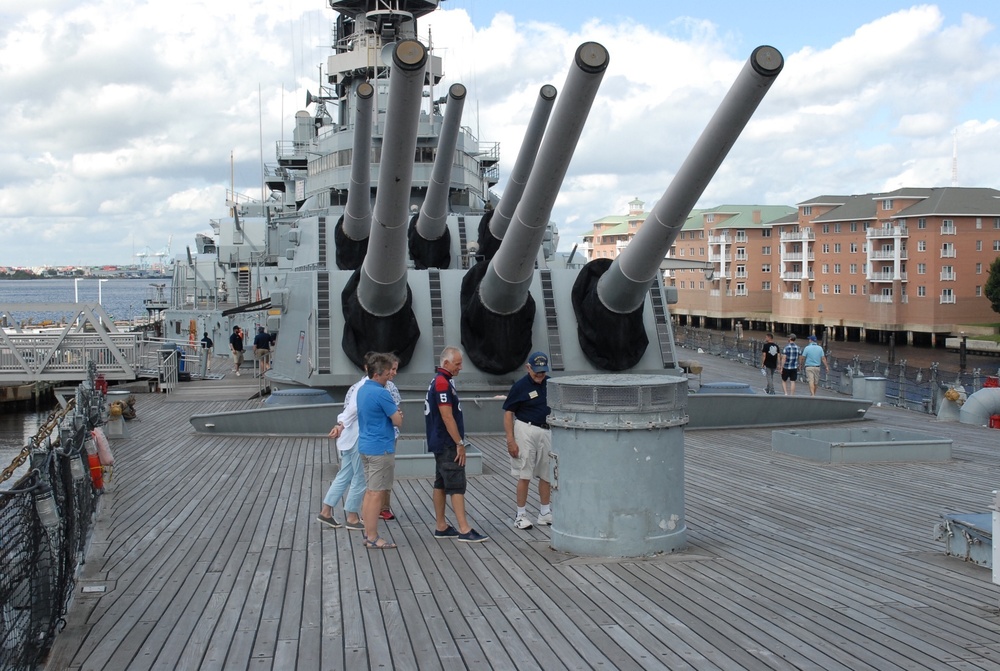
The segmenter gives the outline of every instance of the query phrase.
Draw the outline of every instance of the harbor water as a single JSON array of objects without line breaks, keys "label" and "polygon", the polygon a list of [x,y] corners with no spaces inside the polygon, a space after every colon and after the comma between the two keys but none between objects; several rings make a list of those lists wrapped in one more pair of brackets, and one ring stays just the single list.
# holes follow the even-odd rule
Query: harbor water
[{"label": "harbor water", "polygon": [[[99,302],[114,320],[129,320],[145,316],[144,299],[151,297],[156,285],[161,285],[169,280],[131,279],[109,279],[99,284],[97,278],[85,277],[78,280],[71,278],[19,280],[0,280],[0,304],[23,303],[73,303],[78,295],[79,302],[90,304]],[[29,409],[8,407],[0,403],[0,469],[5,468],[35,434],[53,408]],[[44,320],[60,321],[64,315],[47,313],[39,310],[14,313],[18,321],[30,319],[34,323],[40,323]],[[0,489],[7,488],[19,475],[5,483],[0,483]]]}]

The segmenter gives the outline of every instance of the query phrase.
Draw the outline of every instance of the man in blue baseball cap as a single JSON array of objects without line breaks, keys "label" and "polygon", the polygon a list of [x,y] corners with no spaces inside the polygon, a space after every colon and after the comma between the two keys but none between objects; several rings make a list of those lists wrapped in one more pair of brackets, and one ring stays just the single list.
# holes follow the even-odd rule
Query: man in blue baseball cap
[{"label": "man in blue baseball cap", "polygon": [[551,434],[547,420],[549,412],[546,383],[550,369],[548,355],[538,350],[530,355],[525,366],[528,373],[513,384],[503,405],[506,440],[511,462],[511,473],[517,478],[515,527],[524,530],[533,528],[526,511],[527,496],[531,479],[537,476],[540,507],[536,523],[540,526],[552,524],[550,501],[549,462],[551,447]]}]

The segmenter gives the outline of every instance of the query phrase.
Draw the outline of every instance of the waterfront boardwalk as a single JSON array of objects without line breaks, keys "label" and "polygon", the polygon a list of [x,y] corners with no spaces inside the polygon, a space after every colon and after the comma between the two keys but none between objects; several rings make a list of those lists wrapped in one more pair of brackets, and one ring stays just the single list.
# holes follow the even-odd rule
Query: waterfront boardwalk
[{"label": "waterfront boardwalk", "polygon": [[[618,560],[570,556],[549,549],[550,528],[513,529],[514,486],[501,436],[477,437],[484,456],[483,475],[470,478],[468,508],[475,527],[492,538],[481,545],[434,540],[430,478],[403,479],[393,489],[397,521],[379,524],[399,550],[377,551],[362,548],[360,532],[325,528],[316,521],[322,497],[336,472],[335,447],[321,437],[215,436],[194,434],[187,420],[191,414],[255,406],[256,381],[246,376],[180,384],[175,394],[137,394],[138,420],[128,424],[129,438],[112,442],[117,462],[73,604],[49,660],[48,669],[672,669],[955,669],[1000,669],[1000,592],[988,570],[946,555],[932,528],[946,512],[989,512],[992,490],[1000,485],[1000,431],[936,421],[930,416],[893,408],[872,408],[864,425],[919,430],[954,439],[953,459],[947,463],[821,464],[771,452],[771,429],[701,430],[684,433],[687,548],[676,554]],[[758,369],[683,350],[679,357],[703,364],[702,379],[763,383]],[[538,511],[533,485],[528,510]],[[609,480],[608,487],[629,487],[627,481]]]}]

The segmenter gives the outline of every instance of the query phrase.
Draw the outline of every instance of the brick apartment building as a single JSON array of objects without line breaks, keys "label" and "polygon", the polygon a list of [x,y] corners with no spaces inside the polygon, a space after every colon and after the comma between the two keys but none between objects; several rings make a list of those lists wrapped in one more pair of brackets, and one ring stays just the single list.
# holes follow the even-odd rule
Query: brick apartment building
[{"label": "brick apartment building", "polygon": [[[897,342],[936,344],[944,335],[973,331],[968,325],[998,321],[983,290],[992,261],[1000,255],[1000,191],[994,189],[946,187],[938,188],[906,188],[884,193],[815,197],[796,206],[727,205],[692,212],[667,255],[675,261],[690,260],[698,268],[667,271],[667,282],[678,290],[678,302],[670,310],[679,323],[727,329],[739,321],[748,327],[822,335],[826,330],[833,339],[882,341],[895,332]],[[589,258],[615,258],[647,216],[638,198],[630,203],[628,216],[609,216],[594,222],[593,234],[585,235],[583,247]]]}]

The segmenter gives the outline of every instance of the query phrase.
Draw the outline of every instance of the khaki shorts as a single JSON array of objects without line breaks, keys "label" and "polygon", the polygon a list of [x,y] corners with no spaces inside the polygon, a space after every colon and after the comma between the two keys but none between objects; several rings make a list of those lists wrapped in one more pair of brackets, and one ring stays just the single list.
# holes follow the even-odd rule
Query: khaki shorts
[{"label": "khaki shorts", "polygon": [[256,360],[261,361],[269,361],[270,350],[264,349],[255,349],[254,352],[254,356]]},{"label": "khaki shorts", "polygon": [[514,421],[514,438],[519,450],[517,458],[511,457],[511,474],[521,480],[529,480],[535,477],[545,481],[549,481],[549,467],[551,448],[551,431],[519,420]]},{"label": "khaki shorts", "polygon": [[234,363],[237,367],[241,365],[244,361],[244,351],[232,351],[232,356]]},{"label": "khaki shorts", "polygon": [[380,455],[370,455],[362,454],[361,457],[368,491],[387,491],[392,489],[394,480],[394,469],[395,453]]},{"label": "khaki shorts", "polygon": [[818,385],[820,378],[820,367],[813,367],[809,366],[811,367],[806,367],[806,378],[808,383],[812,385]]}]

